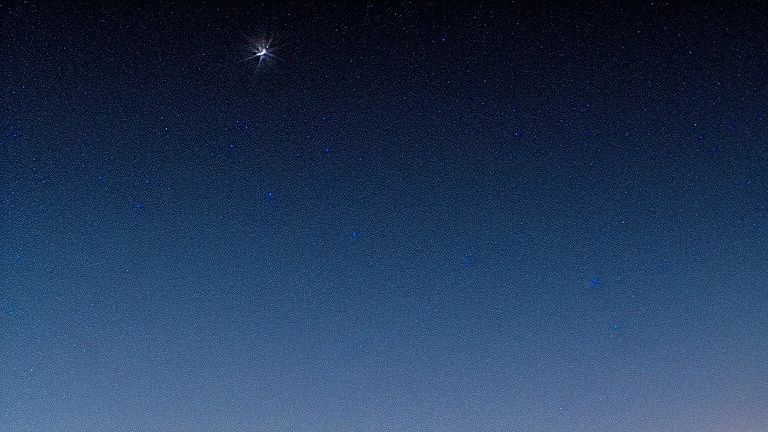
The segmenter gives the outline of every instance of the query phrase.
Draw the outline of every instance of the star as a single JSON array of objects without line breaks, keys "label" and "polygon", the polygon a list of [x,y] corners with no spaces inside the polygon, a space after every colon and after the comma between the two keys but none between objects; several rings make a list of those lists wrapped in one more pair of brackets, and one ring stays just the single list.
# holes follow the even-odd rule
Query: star
[{"label": "star", "polygon": [[272,46],[271,39],[255,39],[249,38],[249,43],[247,46],[247,50],[249,51],[250,55],[239,62],[246,62],[252,60],[256,60],[257,64],[256,66],[257,70],[275,58],[274,51],[275,50]]}]

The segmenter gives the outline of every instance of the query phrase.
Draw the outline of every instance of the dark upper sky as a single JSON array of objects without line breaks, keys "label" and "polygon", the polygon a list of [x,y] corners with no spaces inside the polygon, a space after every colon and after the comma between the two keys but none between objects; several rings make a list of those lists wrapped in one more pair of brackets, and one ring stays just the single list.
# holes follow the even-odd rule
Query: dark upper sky
[{"label": "dark upper sky", "polygon": [[[768,79],[768,15],[763,0],[729,7],[675,7],[656,2],[625,8],[499,6],[343,4],[185,4],[138,7],[111,1],[85,6],[31,1],[0,4],[2,97],[0,159],[0,430],[5,431],[755,431],[768,429]],[[261,40],[271,40],[268,57],[251,59]]]}]

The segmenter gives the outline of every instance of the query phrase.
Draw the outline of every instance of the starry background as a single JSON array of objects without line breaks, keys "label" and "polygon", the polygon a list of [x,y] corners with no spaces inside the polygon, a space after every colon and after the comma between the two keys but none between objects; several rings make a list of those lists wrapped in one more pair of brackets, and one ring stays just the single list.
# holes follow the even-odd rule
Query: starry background
[{"label": "starry background", "polygon": [[[765,431],[768,426],[768,123],[768,35],[764,1],[727,7],[676,7],[650,2],[630,8],[460,6],[455,4],[229,3],[188,2],[143,8],[109,1],[82,6],[30,1],[2,3],[2,131],[0,147],[0,431],[500,431]],[[274,35],[275,60],[258,68],[247,58],[247,37]]]}]

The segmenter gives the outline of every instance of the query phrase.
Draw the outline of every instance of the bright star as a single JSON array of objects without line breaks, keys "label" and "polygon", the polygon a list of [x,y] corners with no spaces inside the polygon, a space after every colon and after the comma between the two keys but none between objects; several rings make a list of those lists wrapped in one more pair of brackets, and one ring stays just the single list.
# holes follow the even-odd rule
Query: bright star
[{"label": "bright star", "polygon": [[256,59],[257,61],[257,69],[268,62],[275,58],[274,53],[274,48],[271,47],[271,39],[249,39],[249,43],[247,46],[247,50],[251,54],[240,62],[244,62]]}]

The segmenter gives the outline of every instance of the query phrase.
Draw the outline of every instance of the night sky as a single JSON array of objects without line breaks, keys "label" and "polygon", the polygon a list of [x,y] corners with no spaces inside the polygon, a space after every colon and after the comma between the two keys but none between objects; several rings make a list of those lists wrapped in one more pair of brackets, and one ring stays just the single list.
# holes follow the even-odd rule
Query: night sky
[{"label": "night sky", "polygon": [[768,51],[768,7],[763,0],[722,7],[679,7],[653,1],[622,8],[517,6],[408,3],[217,3],[202,1],[147,6],[111,1],[81,4],[28,1],[0,4],[0,85],[0,431],[585,431],[767,431],[768,427]]}]

